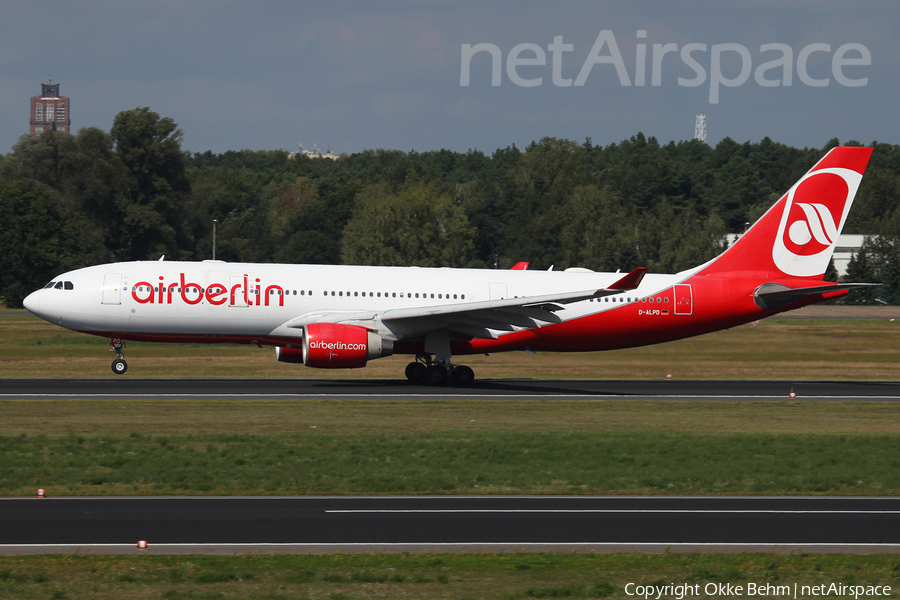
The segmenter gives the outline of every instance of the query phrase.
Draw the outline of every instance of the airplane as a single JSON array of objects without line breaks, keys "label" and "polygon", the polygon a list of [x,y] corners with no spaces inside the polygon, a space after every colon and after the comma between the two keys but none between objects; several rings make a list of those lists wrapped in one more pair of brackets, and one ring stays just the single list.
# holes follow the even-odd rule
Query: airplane
[{"label": "airplane", "polygon": [[566,352],[610,350],[661,343],[728,328],[848,294],[849,289],[875,284],[845,284],[822,281],[873,148],[837,147],[828,152],[734,244],[709,262],[676,274],[649,274],[643,266],[626,274],[594,272],[581,267],[535,272],[523,261],[510,270],[235,263],[214,260],[198,262],[142,261],[97,265],[64,273],[24,299],[25,308],[44,320],[72,330],[109,338],[115,356],[112,372],[125,374],[124,341],[274,345],[277,361],[328,369],[361,368],[370,360],[395,354],[413,356],[404,373],[413,382],[464,385],[474,381],[473,369],[450,362],[453,356],[520,350]]}]

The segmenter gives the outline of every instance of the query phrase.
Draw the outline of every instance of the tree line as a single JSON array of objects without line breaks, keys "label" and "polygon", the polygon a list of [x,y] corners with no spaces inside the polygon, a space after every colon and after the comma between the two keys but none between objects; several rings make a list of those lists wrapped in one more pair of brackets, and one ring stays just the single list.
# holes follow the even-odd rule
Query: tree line
[{"label": "tree line", "polygon": [[[60,272],[97,263],[137,260],[200,260],[212,257],[213,219],[217,221],[216,258],[229,261],[506,268],[525,260],[535,269],[575,266],[608,271],[646,266],[653,272],[675,272],[702,263],[725,249],[724,234],[743,231],[839,140],[833,139],[823,148],[793,148],[768,139],[740,144],[726,137],[714,147],[695,140],[664,144],[640,134],[607,146],[546,137],[522,149],[513,146],[486,152],[368,150],[331,161],[291,155],[284,150],[187,153],[180,148],[183,134],[177,124],[145,107],[119,113],[108,132],[90,126],[71,136],[54,131],[22,136],[8,154],[0,155],[0,294],[8,306],[20,306],[22,298]],[[852,280],[883,281],[887,286],[859,298],[900,300],[900,146],[878,143],[843,232],[873,235],[849,269]]]}]

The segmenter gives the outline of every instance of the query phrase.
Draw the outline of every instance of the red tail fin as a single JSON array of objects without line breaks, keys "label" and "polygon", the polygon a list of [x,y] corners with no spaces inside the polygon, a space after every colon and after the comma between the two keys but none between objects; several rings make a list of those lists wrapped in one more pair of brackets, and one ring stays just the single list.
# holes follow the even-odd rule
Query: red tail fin
[{"label": "red tail fin", "polygon": [[769,279],[792,277],[822,279],[848,214],[873,149],[858,147],[835,147],[805,175],[729,249],[700,271],[699,275],[713,275],[736,277],[759,277]]}]

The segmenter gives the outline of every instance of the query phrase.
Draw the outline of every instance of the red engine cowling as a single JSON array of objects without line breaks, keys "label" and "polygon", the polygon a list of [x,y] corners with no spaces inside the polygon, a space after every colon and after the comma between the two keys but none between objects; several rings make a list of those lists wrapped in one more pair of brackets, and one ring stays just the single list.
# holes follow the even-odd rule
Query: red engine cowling
[{"label": "red engine cowling", "polygon": [[276,359],[280,362],[300,364],[304,364],[304,353],[302,348],[288,348],[276,347]]},{"label": "red engine cowling", "polygon": [[303,361],[306,366],[320,368],[360,368],[365,366],[368,360],[391,355],[393,351],[393,341],[385,340],[377,334],[363,327],[352,325],[344,325],[328,323],[314,323],[306,326],[303,341]]}]

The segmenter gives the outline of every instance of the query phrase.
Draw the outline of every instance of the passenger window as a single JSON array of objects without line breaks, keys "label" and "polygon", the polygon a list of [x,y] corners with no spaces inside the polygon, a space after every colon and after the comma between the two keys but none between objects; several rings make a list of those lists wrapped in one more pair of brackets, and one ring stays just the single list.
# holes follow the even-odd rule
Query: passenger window
[{"label": "passenger window", "polygon": [[381,298],[379,297],[381,297],[381,293],[379,291],[377,294],[377,297]]},{"label": "passenger window", "polygon": [[396,298],[397,294],[396,293],[392,293],[392,297],[395,298]]}]

